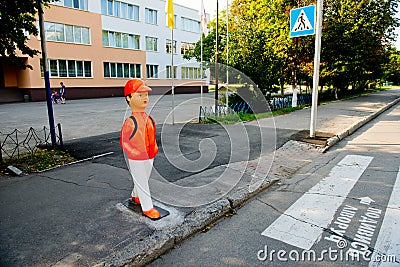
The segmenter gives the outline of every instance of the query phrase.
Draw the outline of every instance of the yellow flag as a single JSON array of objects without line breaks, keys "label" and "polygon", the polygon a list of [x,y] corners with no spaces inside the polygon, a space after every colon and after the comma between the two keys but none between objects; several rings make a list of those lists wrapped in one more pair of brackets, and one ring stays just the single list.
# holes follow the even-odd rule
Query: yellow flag
[{"label": "yellow flag", "polygon": [[167,23],[168,27],[172,30],[174,27],[174,13],[173,4],[172,0],[167,0]]}]

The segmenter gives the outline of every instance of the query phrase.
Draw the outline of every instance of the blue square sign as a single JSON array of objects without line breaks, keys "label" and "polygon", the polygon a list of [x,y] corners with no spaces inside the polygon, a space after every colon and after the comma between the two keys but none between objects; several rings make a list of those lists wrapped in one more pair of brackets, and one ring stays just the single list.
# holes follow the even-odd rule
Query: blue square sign
[{"label": "blue square sign", "polygon": [[315,29],[316,9],[315,5],[311,5],[303,7],[299,8],[293,9],[290,12],[290,37],[297,37],[309,35],[314,35],[315,33]]}]

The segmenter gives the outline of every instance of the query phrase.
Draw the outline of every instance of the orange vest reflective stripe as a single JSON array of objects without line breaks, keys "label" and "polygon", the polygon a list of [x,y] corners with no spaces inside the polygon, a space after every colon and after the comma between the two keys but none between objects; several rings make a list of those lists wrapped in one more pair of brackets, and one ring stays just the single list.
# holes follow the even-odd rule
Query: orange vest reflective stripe
[{"label": "orange vest reflective stripe", "polygon": [[125,120],[121,130],[120,137],[120,144],[122,148],[127,154],[129,159],[136,160],[145,160],[154,158],[158,152],[158,148],[155,137],[156,131],[156,127],[153,120],[147,113],[143,112],[133,112],[131,117]]}]

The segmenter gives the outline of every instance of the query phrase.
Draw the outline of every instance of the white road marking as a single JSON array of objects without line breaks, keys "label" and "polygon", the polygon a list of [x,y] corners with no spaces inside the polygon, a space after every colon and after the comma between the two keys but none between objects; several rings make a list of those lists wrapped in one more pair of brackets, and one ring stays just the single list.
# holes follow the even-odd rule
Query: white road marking
[{"label": "white road marking", "polygon": [[324,228],[328,226],[334,218],[334,214],[341,205],[353,187],[371,162],[373,157],[354,155],[347,155],[333,168],[327,177],[322,180],[302,196],[266,229],[262,233],[262,235],[273,238],[308,251],[322,234]]},{"label": "white road marking", "polygon": [[[385,216],[379,233],[371,259],[369,266],[399,266],[400,256],[400,237],[398,229],[399,229],[400,223],[400,166],[395,183],[393,187],[391,196],[389,200],[388,206],[386,209]],[[388,261],[390,256],[392,260],[394,256],[397,263]],[[383,260],[385,258],[386,262]]]}]

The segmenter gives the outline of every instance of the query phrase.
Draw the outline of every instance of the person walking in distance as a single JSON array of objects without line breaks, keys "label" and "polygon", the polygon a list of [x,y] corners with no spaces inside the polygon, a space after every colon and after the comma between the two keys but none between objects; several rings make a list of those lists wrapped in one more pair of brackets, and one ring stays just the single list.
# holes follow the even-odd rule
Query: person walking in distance
[{"label": "person walking in distance", "polygon": [[128,159],[128,168],[133,179],[134,185],[131,195],[131,201],[137,204],[140,204],[144,215],[152,219],[159,219],[161,215],[159,211],[153,207],[148,181],[152,170],[154,158],[158,152],[158,146],[155,138],[156,128],[154,120],[144,111],[149,102],[148,92],[153,90],[146,85],[144,81],[140,79],[134,78],[127,82],[124,89],[124,95],[129,106],[132,112],[130,117],[126,119],[122,127],[120,135],[120,144],[124,152]]},{"label": "person walking in distance", "polygon": [[66,88],[64,84],[62,83],[64,82],[60,82],[60,97],[62,102],[60,103],[65,104],[66,96]]}]

